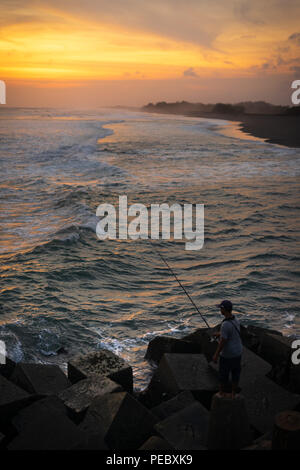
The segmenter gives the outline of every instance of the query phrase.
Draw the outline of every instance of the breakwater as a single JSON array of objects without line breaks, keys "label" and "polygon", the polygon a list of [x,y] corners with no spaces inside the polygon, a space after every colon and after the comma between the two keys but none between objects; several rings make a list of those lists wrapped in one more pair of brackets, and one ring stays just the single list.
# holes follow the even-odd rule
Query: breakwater
[{"label": "breakwater", "polygon": [[134,391],[132,368],[127,362],[110,351],[102,349],[83,355],[75,356],[69,360],[67,376],[57,365],[34,363],[16,363],[8,358],[0,367],[0,445],[3,450],[55,450],[59,449],[78,450],[163,450],[274,449],[294,449],[300,444],[300,366],[292,363],[292,340],[276,331],[253,326],[240,328],[244,346],[239,394],[235,399],[219,396],[217,370],[211,359],[216,346],[211,339],[211,330],[203,327],[182,338],[159,336],[149,342],[145,359],[157,365],[147,388],[141,392]]}]

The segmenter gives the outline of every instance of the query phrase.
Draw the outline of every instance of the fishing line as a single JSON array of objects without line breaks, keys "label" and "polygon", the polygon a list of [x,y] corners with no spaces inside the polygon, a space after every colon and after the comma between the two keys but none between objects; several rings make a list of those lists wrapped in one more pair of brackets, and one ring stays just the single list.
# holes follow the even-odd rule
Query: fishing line
[{"label": "fishing line", "polygon": [[202,319],[205,323],[208,328],[210,328],[210,326],[205,318],[201,313],[199,309],[194,301],[178,277],[161,253],[155,245],[149,238],[148,240],[159,256],[165,264],[169,270],[176,280],[179,285],[183,290],[186,295],[189,299],[199,315],[200,315]]}]

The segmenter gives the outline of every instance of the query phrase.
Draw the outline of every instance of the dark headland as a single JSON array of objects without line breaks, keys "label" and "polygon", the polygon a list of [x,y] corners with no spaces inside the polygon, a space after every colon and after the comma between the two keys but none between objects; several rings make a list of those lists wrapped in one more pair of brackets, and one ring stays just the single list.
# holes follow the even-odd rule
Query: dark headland
[{"label": "dark headland", "polygon": [[261,450],[284,450],[298,449],[300,444],[300,365],[295,365],[291,359],[293,350],[291,338],[282,336],[279,332],[250,325],[241,327],[241,333],[244,347],[240,385],[240,392],[235,398],[219,396],[216,366],[210,361],[217,345],[210,341],[212,333],[220,329],[219,324],[212,329],[201,328],[184,337],[158,336],[149,343],[145,358],[155,366],[151,380],[145,391],[134,391],[132,367],[109,350],[101,349],[79,356],[65,358],[68,368],[67,376],[56,364],[16,363],[7,358],[5,364],[0,365],[0,449],[5,450],[97,450],[115,451],[130,450],[172,451],[234,449]]},{"label": "dark headland", "polygon": [[300,106],[291,107],[285,106],[278,106],[263,102],[242,102],[234,105],[225,103],[209,104],[183,102],[168,103],[163,101],[155,104],[150,103],[142,108],[143,111],[154,113],[176,114],[185,116],[227,120],[240,123],[240,129],[244,132],[252,135],[256,137],[264,139],[268,142],[283,145],[289,147],[300,147]]}]

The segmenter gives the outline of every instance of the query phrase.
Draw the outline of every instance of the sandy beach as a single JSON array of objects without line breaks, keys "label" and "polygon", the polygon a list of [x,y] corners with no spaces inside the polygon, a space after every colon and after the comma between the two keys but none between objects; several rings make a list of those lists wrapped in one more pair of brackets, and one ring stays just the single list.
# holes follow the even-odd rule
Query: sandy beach
[{"label": "sandy beach", "polygon": [[222,119],[240,123],[240,129],[244,132],[248,133],[256,137],[262,138],[271,143],[283,145],[288,147],[299,148],[300,146],[300,116],[271,115],[247,114],[234,115],[210,113],[197,113],[188,115],[191,116],[204,117],[212,119]]}]

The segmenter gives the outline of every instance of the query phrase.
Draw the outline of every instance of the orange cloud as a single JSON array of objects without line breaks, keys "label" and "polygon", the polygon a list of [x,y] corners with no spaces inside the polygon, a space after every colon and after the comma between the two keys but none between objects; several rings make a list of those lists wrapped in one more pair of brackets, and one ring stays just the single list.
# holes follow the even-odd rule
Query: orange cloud
[{"label": "orange cloud", "polygon": [[[192,68],[194,75],[224,72],[224,76],[253,73],[261,68],[264,63],[275,63],[269,70],[288,71],[287,62],[298,56],[299,41],[290,39],[297,38],[296,17],[290,14],[289,3],[270,1],[269,9],[262,7],[261,1],[248,4],[229,0],[225,8],[225,1],[207,2],[187,1],[178,3],[178,8],[174,8],[174,2],[157,0],[147,3],[134,0],[113,0],[109,2],[87,0],[83,3],[78,1],[28,1],[25,9],[24,2],[2,0],[2,14],[0,34],[0,48],[1,74],[2,78],[53,79],[119,79],[127,76],[151,79],[179,77]],[[289,48],[283,61],[278,61],[278,48],[288,44]],[[136,70],[140,70],[140,76],[135,75]]]},{"label": "orange cloud", "polygon": [[[155,90],[156,96],[160,96],[158,89],[165,93],[172,87],[172,97],[186,90],[185,98],[198,97],[199,92],[204,89],[202,80],[215,78],[229,80],[249,78],[265,80],[270,77],[289,77],[296,73],[300,55],[299,30],[300,3],[292,0],[270,0],[264,3],[259,0],[225,0],[206,1],[192,0],[152,0],[148,2],[137,0],[71,0],[1,0],[0,37],[0,78],[12,84],[13,90],[17,90],[17,82],[25,89],[32,86],[41,90],[52,89],[57,91],[60,102],[69,89],[80,89],[82,94],[87,83],[105,83],[105,88],[109,80],[119,84],[130,80],[133,91],[142,96],[141,88],[132,84],[143,82],[146,89]],[[152,100],[151,94],[145,92],[145,96]],[[151,79],[156,85],[150,85]],[[208,93],[205,87],[205,98]],[[113,99],[117,94],[113,91]],[[51,93],[47,99],[51,101]]]}]

